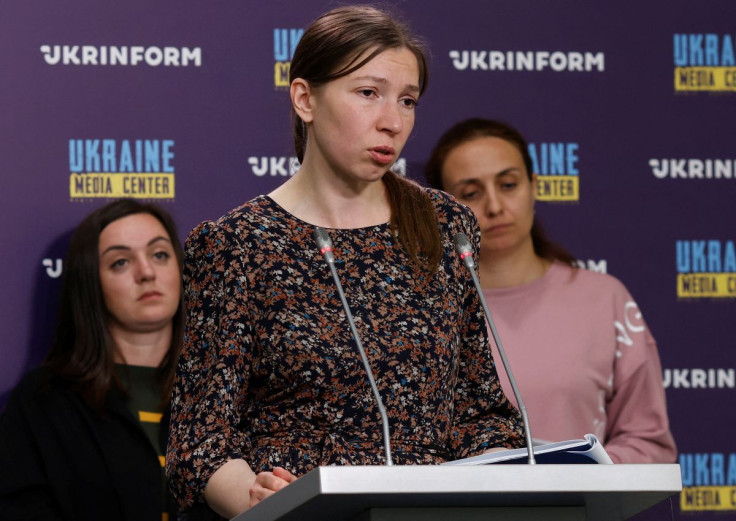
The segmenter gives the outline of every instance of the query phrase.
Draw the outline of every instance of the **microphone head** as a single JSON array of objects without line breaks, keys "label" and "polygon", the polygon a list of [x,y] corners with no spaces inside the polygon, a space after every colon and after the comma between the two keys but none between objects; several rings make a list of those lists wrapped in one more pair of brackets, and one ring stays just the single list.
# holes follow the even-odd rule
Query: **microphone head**
[{"label": "microphone head", "polygon": [[460,232],[454,236],[454,240],[455,246],[457,253],[461,255],[469,253],[472,257],[472,246],[467,236],[464,233]]},{"label": "microphone head", "polygon": [[313,236],[317,244],[320,249],[327,247],[331,249],[332,245],[331,239],[329,233],[325,229],[320,227],[316,227],[313,233]]},{"label": "microphone head", "polygon": [[467,236],[464,233],[460,232],[454,236],[455,250],[466,265],[468,267],[472,269],[474,268],[472,246]]},{"label": "microphone head", "polygon": [[328,263],[333,262],[334,258],[332,254],[332,242],[329,233],[324,229],[320,227],[315,227],[313,234],[315,240],[320,251],[320,252]]}]

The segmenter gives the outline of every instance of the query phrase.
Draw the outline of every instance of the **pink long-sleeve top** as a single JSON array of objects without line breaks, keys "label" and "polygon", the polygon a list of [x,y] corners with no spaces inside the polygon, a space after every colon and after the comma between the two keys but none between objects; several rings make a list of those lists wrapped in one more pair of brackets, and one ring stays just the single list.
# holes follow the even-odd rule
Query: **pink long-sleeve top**
[{"label": "pink long-sleeve top", "polygon": [[[611,276],[581,269],[575,270],[555,262],[542,277],[528,284],[510,288],[484,290],[484,294],[527,410],[532,434],[535,439],[558,441],[581,438],[585,433],[594,433],[601,441],[614,463],[635,463],[674,462],[676,455],[676,446],[669,429],[661,367],[656,344],[634,299],[620,281]],[[502,386],[506,395],[517,405],[495,344],[493,352]]]}]

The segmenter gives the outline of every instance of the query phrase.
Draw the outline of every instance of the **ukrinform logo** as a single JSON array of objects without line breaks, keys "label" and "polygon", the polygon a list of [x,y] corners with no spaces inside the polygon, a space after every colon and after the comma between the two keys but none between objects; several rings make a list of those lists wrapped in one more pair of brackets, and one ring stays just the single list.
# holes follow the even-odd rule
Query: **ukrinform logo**
[{"label": "ukrinform logo", "polygon": [[557,72],[603,72],[605,68],[605,54],[601,52],[519,51],[477,50],[450,50],[449,56],[455,69],[461,71],[469,70],[498,71],[540,71],[551,70]]},{"label": "ukrinform logo", "polygon": [[134,66],[145,65],[153,67],[184,67],[191,66],[200,67],[202,63],[202,48],[142,46],[105,46],[75,45],[42,45],[40,49],[46,63],[52,65],[101,66]]},{"label": "ukrinform logo", "polygon": [[663,370],[663,384],[665,388],[682,389],[732,389],[736,388],[736,371],[732,368],[669,368]]},{"label": "ukrinform logo", "polygon": [[649,165],[654,176],[659,179],[734,179],[736,172],[736,160],[730,159],[696,159],[665,158],[661,159],[649,159]]},{"label": "ukrinform logo", "polygon": [[576,259],[575,261],[576,265],[580,268],[599,273],[607,273],[607,259]]},{"label": "ukrinform logo", "polygon": [[[247,160],[252,174],[258,177],[284,177],[293,176],[299,169],[301,165],[296,157],[276,156],[250,156]],[[403,176],[406,175],[406,158],[399,158],[391,168],[392,171]]]}]

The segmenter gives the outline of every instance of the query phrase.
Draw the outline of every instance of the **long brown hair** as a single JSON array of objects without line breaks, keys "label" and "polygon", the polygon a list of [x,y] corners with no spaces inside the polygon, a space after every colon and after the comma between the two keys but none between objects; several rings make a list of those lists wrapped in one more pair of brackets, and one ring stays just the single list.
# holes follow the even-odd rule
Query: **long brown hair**
[{"label": "long brown hair", "polygon": [[[87,216],[78,226],[72,235],[65,261],[56,328],[51,349],[43,363],[52,373],[60,376],[71,383],[74,390],[94,409],[101,410],[108,394],[113,386],[119,386],[114,373],[114,344],[108,328],[110,316],[104,302],[99,273],[99,238],[103,229],[111,223],[127,216],[144,213],[152,215],[160,222],[168,234],[181,272],[184,257],[174,221],[168,213],[158,206],[127,199],[109,203]],[[171,344],[158,369],[157,376],[162,406],[168,403],[173,383],[176,359],[183,339],[183,292],[174,318]]]},{"label": "long brown hair", "polygon": [[[430,186],[439,189],[444,190],[442,174],[445,162],[451,151],[466,142],[485,137],[494,137],[502,139],[513,145],[521,154],[529,181],[533,179],[533,163],[526,140],[515,128],[506,123],[490,119],[476,118],[472,118],[461,121],[449,128],[441,137],[433,149],[425,168],[425,176]],[[576,260],[564,247],[552,241],[547,237],[539,220],[535,215],[531,230],[531,234],[535,255],[547,260],[557,260],[566,264],[575,265]]]},{"label": "long brown hair", "polygon": [[[371,6],[356,5],[336,8],[316,19],[304,32],[295,50],[290,66],[290,83],[299,77],[316,87],[352,73],[386,50],[406,48],[415,55],[418,64],[420,97],[425,90],[428,82],[428,70],[423,41],[411,33],[407,26],[396,17]],[[432,271],[436,268],[442,255],[442,247],[436,214],[428,194],[416,183],[404,178],[389,170],[383,177],[388,192],[391,212],[391,227],[402,246],[416,264]],[[308,138],[306,126],[292,107],[294,144],[298,161],[303,161]],[[367,51],[368,55],[360,59]]]}]

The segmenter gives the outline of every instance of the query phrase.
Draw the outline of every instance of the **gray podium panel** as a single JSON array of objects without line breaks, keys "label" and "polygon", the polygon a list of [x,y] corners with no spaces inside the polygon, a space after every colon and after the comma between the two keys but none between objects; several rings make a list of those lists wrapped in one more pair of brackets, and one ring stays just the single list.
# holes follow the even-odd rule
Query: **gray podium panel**
[{"label": "gray podium panel", "polygon": [[[450,519],[472,521],[483,519],[526,520],[549,519],[612,521],[626,519],[681,491],[682,485],[679,465],[644,464],[640,465],[498,465],[472,466],[366,466],[318,467],[251,509],[235,517],[234,521],[338,521],[361,520],[382,521]],[[433,518],[429,510],[436,510]]]}]

